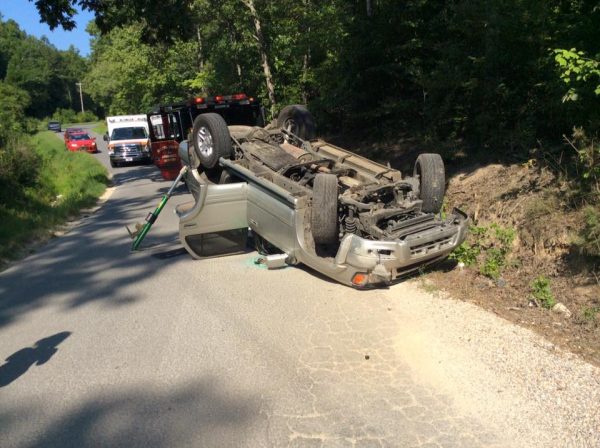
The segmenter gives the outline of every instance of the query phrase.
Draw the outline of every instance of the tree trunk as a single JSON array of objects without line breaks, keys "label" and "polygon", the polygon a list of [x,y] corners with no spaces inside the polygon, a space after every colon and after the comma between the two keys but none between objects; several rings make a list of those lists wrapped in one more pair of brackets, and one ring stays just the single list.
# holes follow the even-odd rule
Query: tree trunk
[{"label": "tree trunk", "polygon": [[[311,28],[309,24],[305,31],[307,46],[306,44],[305,52],[303,57],[302,78],[301,92],[303,104],[308,104],[308,93],[307,88],[308,72],[310,64],[311,55],[310,38]],[[305,10],[305,23],[310,23],[307,16],[312,13],[311,4],[311,0],[306,0],[304,4]]]},{"label": "tree trunk", "polygon": [[373,12],[372,5],[372,0],[366,0],[366,9],[367,15],[368,17],[372,17]]},{"label": "tree trunk", "polygon": [[203,45],[202,38],[200,30],[200,26],[196,25],[196,33],[198,49],[197,58],[198,71],[202,71],[204,67],[204,62]]},{"label": "tree trunk", "polygon": [[275,91],[271,69],[269,62],[260,19],[255,8],[254,0],[242,0],[243,4],[249,9],[255,26],[255,37],[257,41],[267,89],[269,100],[271,103],[271,110],[273,113],[276,103]]},{"label": "tree trunk", "polygon": [[241,91],[245,91],[245,85],[243,81],[243,75],[242,68],[240,62],[238,46],[238,39],[235,28],[228,22],[228,32],[232,47],[234,48],[234,63],[236,71],[238,78],[238,87]]}]

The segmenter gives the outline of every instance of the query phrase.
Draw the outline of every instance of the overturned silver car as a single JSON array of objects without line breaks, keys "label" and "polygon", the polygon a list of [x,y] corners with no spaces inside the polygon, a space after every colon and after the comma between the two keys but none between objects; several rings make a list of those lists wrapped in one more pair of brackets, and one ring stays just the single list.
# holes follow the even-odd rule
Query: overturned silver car
[{"label": "overturned silver car", "polygon": [[188,168],[186,182],[195,200],[178,207],[180,239],[188,252],[195,258],[204,258],[238,250],[244,246],[250,227],[258,249],[267,259],[293,264],[302,263],[339,282],[359,288],[386,285],[419,268],[442,260],[465,239],[468,222],[467,216],[457,208],[445,216],[440,213],[445,190],[444,163],[438,154],[421,154],[416,161],[413,176],[403,177],[400,172],[315,138],[314,120],[304,106],[288,106],[282,110],[277,120],[266,127],[228,125],[220,115],[210,112],[196,117],[190,138],[180,144],[179,155]]}]

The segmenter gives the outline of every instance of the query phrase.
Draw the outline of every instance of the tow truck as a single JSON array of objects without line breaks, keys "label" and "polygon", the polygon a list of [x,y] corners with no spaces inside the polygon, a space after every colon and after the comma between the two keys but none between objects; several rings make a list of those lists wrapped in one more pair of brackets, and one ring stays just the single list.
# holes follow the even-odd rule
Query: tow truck
[{"label": "tow truck", "polygon": [[206,113],[217,113],[230,125],[263,126],[265,121],[264,110],[257,99],[249,96],[244,93],[237,93],[230,95],[202,96],[192,98],[182,102],[158,105],[151,109],[147,114],[151,146],[152,160],[161,172],[162,177],[166,180],[173,180],[180,171],[181,163],[178,152],[179,144],[188,138],[188,134],[192,132],[193,124],[197,116]]}]

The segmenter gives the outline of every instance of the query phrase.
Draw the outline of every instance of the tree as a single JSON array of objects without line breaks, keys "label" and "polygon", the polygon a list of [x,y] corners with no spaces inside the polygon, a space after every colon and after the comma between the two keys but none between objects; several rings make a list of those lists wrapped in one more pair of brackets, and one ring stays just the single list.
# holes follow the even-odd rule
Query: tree
[{"label": "tree", "polygon": [[0,147],[4,145],[10,136],[23,132],[25,129],[25,112],[30,102],[30,98],[27,92],[13,85],[0,81],[0,98],[2,98],[2,106],[0,109]]}]

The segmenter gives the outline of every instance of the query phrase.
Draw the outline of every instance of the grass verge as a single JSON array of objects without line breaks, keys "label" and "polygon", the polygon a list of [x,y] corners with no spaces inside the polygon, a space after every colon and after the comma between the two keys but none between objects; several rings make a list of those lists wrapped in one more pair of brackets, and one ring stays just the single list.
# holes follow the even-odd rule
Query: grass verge
[{"label": "grass verge", "polygon": [[105,121],[103,121],[96,123],[96,124],[91,130],[93,132],[98,134],[102,136],[103,135],[107,133],[107,126]]},{"label": "grass verge", "polygon": [[27,168],[32,174],[33,180],[24,185],[12,189],[9,194],[5,193],[0,204],[0,261],[17,258],[21,250],[28,242],[48,234],[49,230],[63,223],[71,216],[75,215],[81,208],[92,205],[104,191],[108,180],[106,169],[89,154],[68,152],[64,147],[64,143],[51,132],[45,131],[35,135],[30,139],[18,142],[20,154],[28,154],[29,159],[33,158],[36,164]]}]

